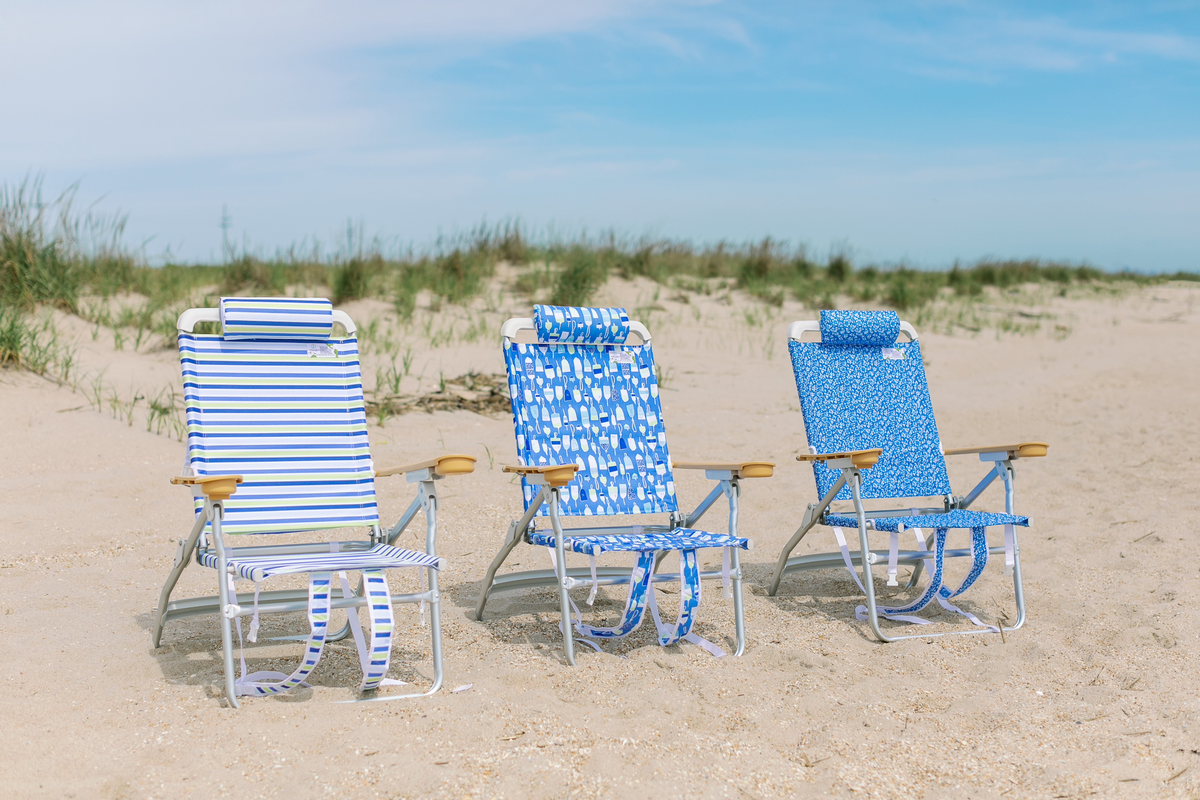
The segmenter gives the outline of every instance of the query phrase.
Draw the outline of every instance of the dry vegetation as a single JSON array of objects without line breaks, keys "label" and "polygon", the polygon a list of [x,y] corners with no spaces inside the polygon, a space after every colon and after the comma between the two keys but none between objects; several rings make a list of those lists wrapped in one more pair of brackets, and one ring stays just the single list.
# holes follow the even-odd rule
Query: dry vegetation
[{"label": "dry vegetation", "polygon": [[[362,321],[359,334],[364,355],[373,354],[376,365],[371,412],[381,423],[394,414],[461,403],[494,411],[495,399],[463,400],[440,375],[434,392],[423,374],[414,376],[413,351],[479,341],[494,334],[503,311],[531,308],[536,301],[576,306],[589,303],[611,278],[647,282],[655,288],[631,314],[644,319],[672,307],[690,307],[698,320],[706,302],[733,306],[737,293],[756,300],[744,314],[747,328],[763,327],[788,300],[812,310],[847,306],[895,308],[926,329],[1028,333],[1045,329],[1060,337],[1071,332],[1042,307],[1052,298],[1091,293],[1120,294],[1140,286],[1172,280],[1197,280],[1197,273],[1166,275],[1103,272],[1088,266],[1036,261],[985,261],[941,271],[853,264],[848,254],[835,252],[820,262],[805,249],[770,239],[755,243],[696,246],[687,241],[620,238],[616,235],[534,242],[516,222],[480,226],[464,234],[440,240],[425,252],[385,253],[381,242],[367,243],[351,228],[344,247],[328,256],[317,245],[302,254],[296,246],[269,258],[227,248],[224,263],[154,266],[122,244],[125,218],[75,213],[72,191],[46,203],[37,180],[0,188],[0,365],[25,369],[74,387],[93,405],[133,424],[139,418],[152,430],[182,437],[181,399],[173,388],[121,392],[79,367],[75,344],[59,328],[64,315],[85,322],[93,342],[103,334],[117,351],[174,347],[176,317],[188,306],[213,306],[223,294],[330,296],[336,304],[365,299],[386,301],[392,313]],[[471,395],[473,376],[463,376],[456,386]],[[400,390],[408,377],[418,377],[416,389]]]}]

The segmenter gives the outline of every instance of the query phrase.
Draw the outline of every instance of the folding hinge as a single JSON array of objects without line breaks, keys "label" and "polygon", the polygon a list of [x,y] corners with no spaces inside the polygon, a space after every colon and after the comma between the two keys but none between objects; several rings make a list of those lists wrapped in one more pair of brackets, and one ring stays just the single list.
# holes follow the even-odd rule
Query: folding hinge
[{"label": "folding hinge", "polygon": [[802,528],[807,528],[813,523],[814,515],[818,504],[811,503],[808,504],[803,517],[801,525]]},{"label": "folding hinge", "polygon": [[181,538],[178,542],[178,547],[174,559],[173,568],[179,566],[183,561],[185,557],[185,541],[187,540]]}]

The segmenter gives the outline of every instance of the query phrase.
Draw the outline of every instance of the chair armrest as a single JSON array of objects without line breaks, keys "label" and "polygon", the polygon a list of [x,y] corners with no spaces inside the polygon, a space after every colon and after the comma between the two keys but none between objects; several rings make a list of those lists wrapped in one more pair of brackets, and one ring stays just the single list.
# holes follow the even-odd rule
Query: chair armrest
[{"label": "chair armrest", "polygon": [[397,467],[391,467],[375,471],[375,477],[386,477],[399,474],[404,474],[432,468],[437,475],[442,476],[468,474],[473,472],[476,459],[470,456],[458,454],[447,454],[420,462]]},{"label": "chair armrest", "polygon": [[877,448],[873,449],[849,451],[825,454],[801,454],[796,457],[796,461],[807,462],[822,462],[848,460],[852,466],[861,469],[873,467],[882,455],[882,449]]},{"label": "chair armrest", "polygon": [[559,465],[547,465],[535,466],[511,465],[503,467],[503,472],[520,474],[524,476],[533,475],[540,475],[545,483],[555,488],[565,487],[574,477],[579,468],[578,464],[574,463]]},{"label": "chair armrest", "polygon": [[170,480],[173,485],[199,486],[203,494],[211,500],[223,500],[227,499],[236,492],[237,484],[243,483],[243,477],[239,475],[215,475],[211,476],[175,476]]},{"label": "chair armrest", "polygon": [[728,462],[704,461],[677,461],[672,463],[673,469],[717,471],[726,471],[734,473],[737,478],[765,478],[773,476],[774,463],[762,461]]},{"label": "chair armrest", "polygon": [[1023,443],[982,447],[953,448],[944,450],[944,455],[982,454],[995,453],[1006,453],[1009,459],[1037,457],[1047,456],[1048,444],[1043,442],[1023,442]]}]

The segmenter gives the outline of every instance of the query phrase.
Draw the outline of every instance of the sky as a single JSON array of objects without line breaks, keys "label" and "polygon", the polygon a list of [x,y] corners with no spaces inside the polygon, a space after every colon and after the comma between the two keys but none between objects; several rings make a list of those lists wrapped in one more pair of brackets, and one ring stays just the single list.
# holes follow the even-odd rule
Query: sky
[{"label": "sky", "polygon": [[80,206],[129,215],[125,241],[154,260],[220,261],[224,208],[231,240],[262,255],[319,241],[332,250],[350,224],[394,247],[430,247],[439,237],[514,218],[536,236],[574,236],[614,229],[621,235],[741,242],[769,236],[820,254],[847,249],[857,262],[936,268],[986,257],[1059,259],[1138,271],[1200,270],[1200,2],[669,2],[610,0],[448,0],[426,3],[209,2],[9,1],[0,6],[0,184],[40,175],[48,198],[77,183]]}]

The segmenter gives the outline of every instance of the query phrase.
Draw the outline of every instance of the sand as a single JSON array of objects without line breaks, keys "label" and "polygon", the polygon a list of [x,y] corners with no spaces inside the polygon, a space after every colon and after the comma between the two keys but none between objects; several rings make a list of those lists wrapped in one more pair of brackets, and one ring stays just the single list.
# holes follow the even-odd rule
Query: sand
[{"label": "sand", "polygon": [[[803,795],[931,798],[1192,796],[1200,790],[1196,588],[1200,471],[1200,322],[1193,285],[1172,284],[1124,293],[1048,299],[1038,312],[1054,315],[1034,332],[921,333],[942,440],[949,447],[1038,439],[1051,443],[1050,457],[1017,464],[1017,510],[1035,520],[1022,542],[1029,624],[1009,636],[957,636],[879,645],[852,613],[860,598],[844,570],[789,576],[774,599],[765,592],[773,562],[815,494],[810,468],[793,460],[806,444],[784,343],[787,322],[813,315],[794,303],[773,310],[747,299],[655,300],[650,320],[665,380],[664,413],[674,459],[774,459],[776,477],[744,482],[740,528],[756,545],[745,557],[748,646],[744,657],[716,660],[693,646],[658,648],[649,625],[602,655],[580,647],[576,668],[564,664],[550,591],[497,594],[479,623],[472,614],[482,574],[519,509],[519,491],[499,468],[514,459],[511,421],[460,411],[397,416],[370,430],[377,467],[459,450],[480,458],[476,474],[440,483],[447,688],[431,699],[349,705],[359,674],[351,645],[330,645],[309,689],[228,709],[220,697],[220,644],[215,618],[194,618],[169,624],[160,649],[151,648],[152,609],[190,515],[189,493],[167,484],[182,462],[181,442],[89,408],[80,394],[27,374],[0,371],[5,436],[0,441],[0,675],[0,795],[15,797],[553,797],[682,796],[762,798]],[[178,380],[174,353],[151,345],[118,353],[77,325],[83,361],[117,386],[162,386]],[[454,347],[419,346],[414,361],[425,376],[504,371],[494,334]],[[432,666],[416,608],[403,607],[392,675],[427,684]],[[1013,610],[1011,587],[995,564],[962,603],[989,621]],[[712,583],[701,610],[699,633],[732,647],[732,606]],[[291,669],[300,647],[286,641],[247,649],[251,669]],[[393,521],[412,498],[408,485],[393,477],[379,481],[381,514]],[[598,301],[645,305],[650,285],[613,282]],[[950,461],[955,491],[965,493],[986,468],[970,455]],[[193,565],[184,573],[176,597],[213,593],[214,575]],[[692,505],[708,490],[702,474],[678,474],[680,496]],[[264,636],[305,631],[295,614],[265,623]],[[524,546],[508,566],[545,568],[546,554]],[[624,597],[604,589],[594,614],[612,620]],[[830,532],[818,528],[797,552],[833,549]],[[968,622],[928,611],[939,630],[962,630]],[[363,301],[347,308],[361,321],[387,307]],[[1001,510],[1003,496],[993,487],[976,507]],[[724,513],[717,508],[705,522],[723,531]]]}]

